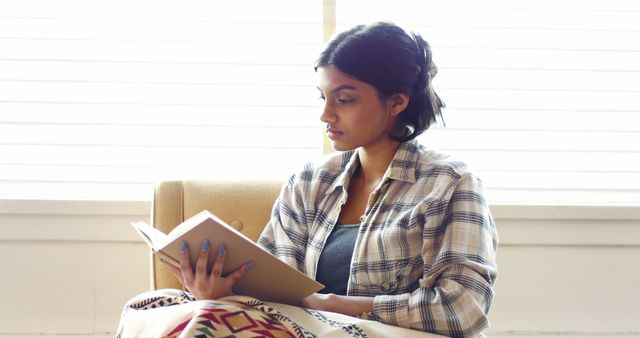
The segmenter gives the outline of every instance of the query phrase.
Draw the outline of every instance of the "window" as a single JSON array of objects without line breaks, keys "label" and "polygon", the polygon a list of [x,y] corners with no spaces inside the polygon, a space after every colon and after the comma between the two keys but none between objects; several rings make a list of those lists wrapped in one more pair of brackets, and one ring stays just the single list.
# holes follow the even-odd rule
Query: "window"
[{"label": "window", "polygon": [[26,0],[0,4],[0,198],[147,200],[151,184],[160,179],[238,177],[251,179],[282,178],[322,152],[322,131],[318,118],[313,62],[322,46],[323,31],[331,30],[331,20],[322,21],[323,4],[335,10],[337,32],[358,23],[389,20],[422,34],[430,43],[440,71],[434,82],[437,90],[447,104],[446,127],[436,126],[419,138],[423,144],[449,153],[474,166],[486,184],[491,203],[578,204],[640,204],[640,3],[633,1],[526,0],[522,1],[403,0],[393,1],[350,0],[278,1],[224,0],[162,1]]},{"label": "window", "polygon": [[317,122],[316,95],[312,63],[322,43],[321,6],[320,1],[119,1],[27,0],[0,3],[0,192],[3,198],[150,199],[151,183],[162,179],[181,178],[245,177],[252,179],[273,177],[282,178],[311,157],[322,155],[322,131]]},{"label": "window", "polygon": [[436,127],[420,137],[423,144],[450,153],[471,164],[479,173],[487,187],[490,201],[500,203],[573,204],[639,204],[640,199],[640,4],[636,1],[529,0],[523,1],[498,0],[486,1],[439,0],[427,1],[387,1],[343,0],[336,3],[337,32],[366,21],[389,20],[419,33],[430,43],[439,72],[434,81],[435,89],[448,105],[444,116],[447,128]]}]

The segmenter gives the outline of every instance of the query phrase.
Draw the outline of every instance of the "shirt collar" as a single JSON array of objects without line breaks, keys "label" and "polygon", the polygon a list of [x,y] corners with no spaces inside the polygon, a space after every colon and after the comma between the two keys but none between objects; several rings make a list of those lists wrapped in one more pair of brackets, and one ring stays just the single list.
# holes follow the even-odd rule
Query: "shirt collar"
[{"label": "shirt collar", "polygon": [[346,165],[338,177],[334,181],[330,187],[326,191],[327,194],[332,192],[339,187],[345,189],[348,185],[350,179],[355,171],[359,165],[359,156],[357,150],[352,150],[344,153],[341,159],[343,164],[346,160]]},{"label": "shirt collar", "polygon": [[[416,183],[416,170],[418,154],[418,142],[414,139],[401,143],[392,160],[386,172],[382,181],[390,179],[412,183]],[[359,164],[359,157],[357,151],[353,150],[343,154],[342,158],[343,164],[346,160],[346,165],[341,173],[334,181],[326,192],[329,193],[340,187],[343,189],[348,186],[349,181]]]},{"label": "shirt collar", "polygon": [[386,178],[412,183],[416,183],[416,170],[418,159],[418,151],[419,143],[414,139],[401,143],[385,174]]}]

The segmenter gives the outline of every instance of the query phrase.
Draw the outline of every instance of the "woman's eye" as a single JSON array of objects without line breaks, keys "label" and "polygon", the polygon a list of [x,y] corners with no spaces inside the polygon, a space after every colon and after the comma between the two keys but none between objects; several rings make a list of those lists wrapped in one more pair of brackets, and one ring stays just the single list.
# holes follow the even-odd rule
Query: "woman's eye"
[{"label": "woman's eye", "polygon": [[352,102],[354,100],[351,98],[339,98],[336,100],[340,103],[344,104]]}]

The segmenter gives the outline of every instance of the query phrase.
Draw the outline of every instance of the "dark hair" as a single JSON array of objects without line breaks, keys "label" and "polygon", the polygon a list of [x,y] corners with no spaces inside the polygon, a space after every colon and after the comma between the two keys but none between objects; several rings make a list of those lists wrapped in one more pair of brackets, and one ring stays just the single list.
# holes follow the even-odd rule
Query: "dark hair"
[{"label": "dark hair", "polygon": [[432,60],[430,45],[417,33],[409,34],[395,24],[384,22],[378,22],[368,25],[359,25],[338,34],[327,44],[315,64],[315,69],[329,65],[336,66],[339,70],[375,87],[383,100],[396,93],[403,93],[409,95],[409,102],[405,110],[399,114],[397,121],[402,130],[400,135],[390,134],[391,139],[402,142],[413,139],[425,131],[438,119],[442,120],[442,110],[444,103],[431,87],[431,81],[438,71]]}]

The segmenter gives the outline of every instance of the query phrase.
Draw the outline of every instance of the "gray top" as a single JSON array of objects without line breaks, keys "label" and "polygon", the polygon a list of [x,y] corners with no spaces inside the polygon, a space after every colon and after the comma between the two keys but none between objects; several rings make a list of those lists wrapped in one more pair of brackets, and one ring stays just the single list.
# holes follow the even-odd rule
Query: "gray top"
[{"label": "gray top", "polygon": [[342,295],[346,295],[352,256],[360,224],[336,224],[327,240],[318,262],[316,280],[326,286],[319,293],[332,293]]}]

